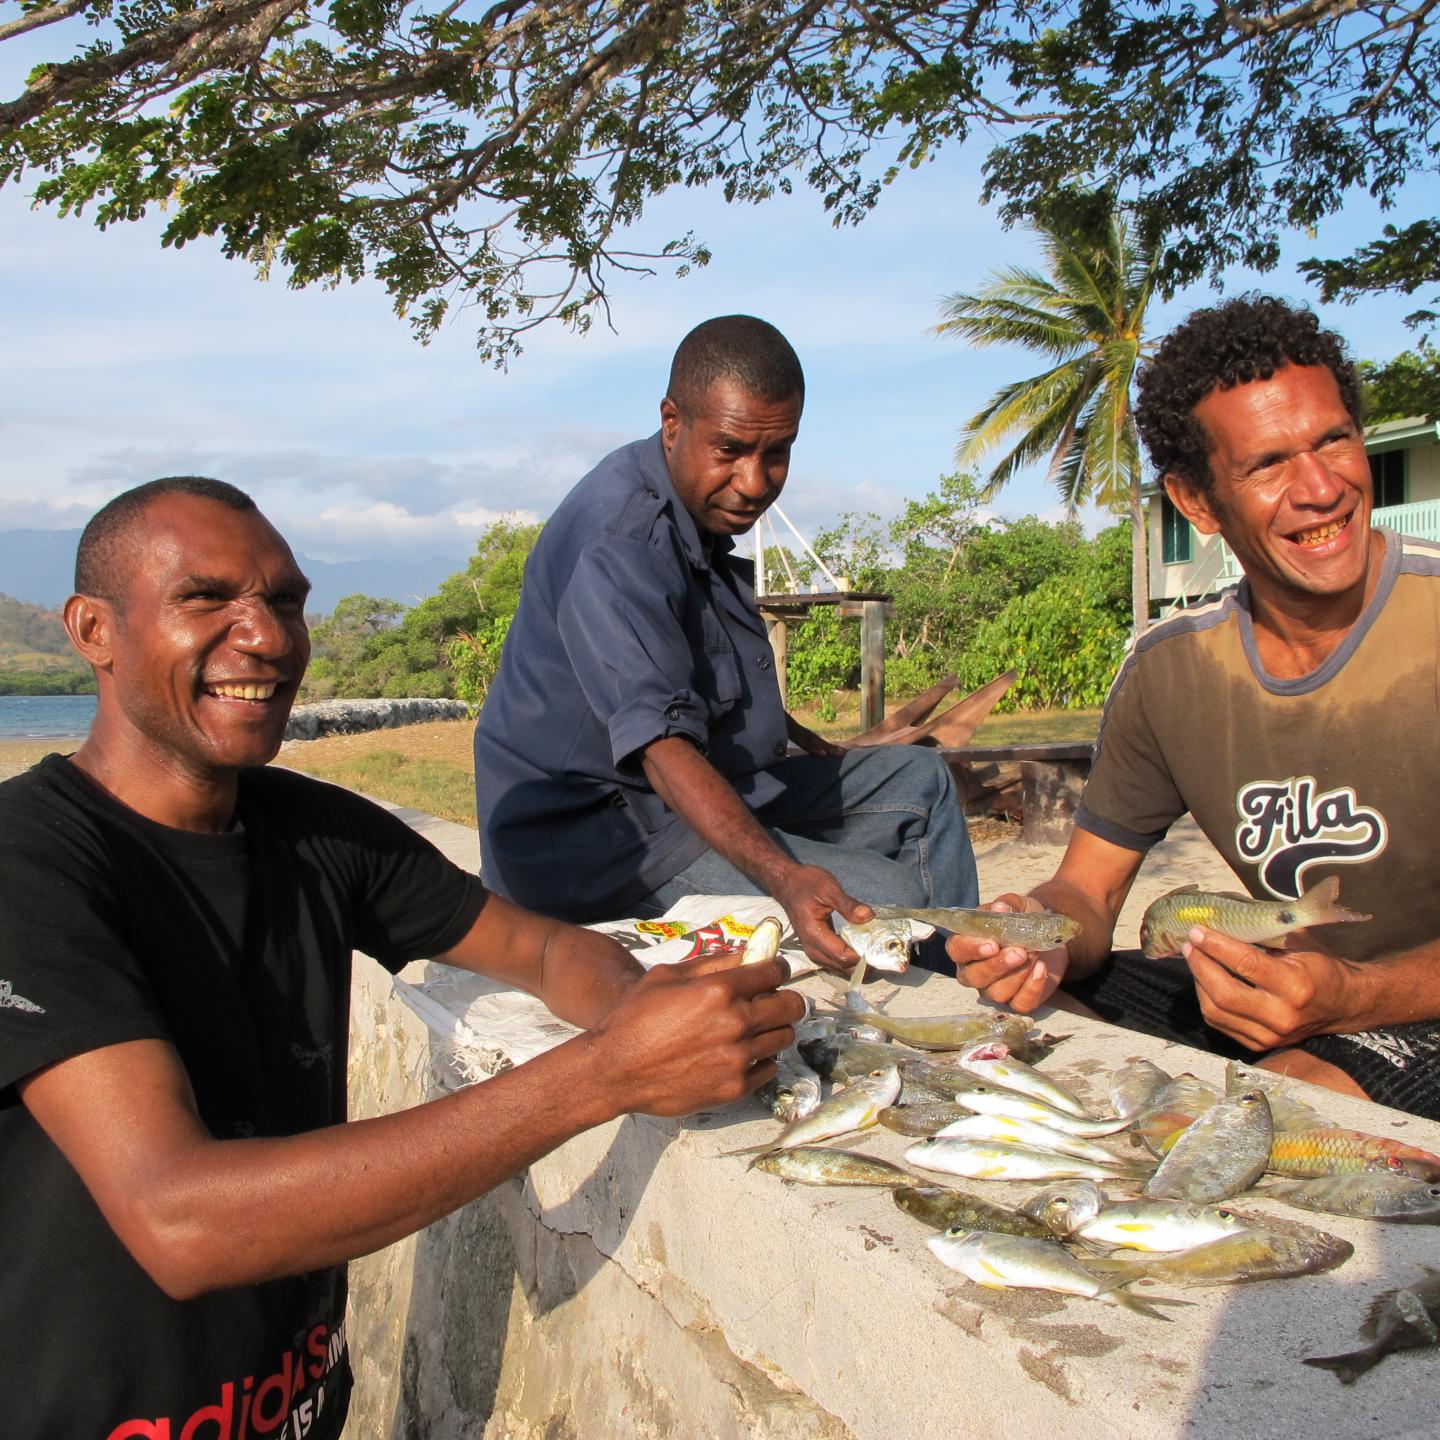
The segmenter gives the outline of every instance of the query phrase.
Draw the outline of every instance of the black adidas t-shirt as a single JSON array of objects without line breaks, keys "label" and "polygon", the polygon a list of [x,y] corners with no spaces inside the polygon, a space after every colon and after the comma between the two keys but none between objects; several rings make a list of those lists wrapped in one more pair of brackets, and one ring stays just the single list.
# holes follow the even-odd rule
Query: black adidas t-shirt
[{"label": "black adidas t-shirt", "polygon": [[203,1123],[216,1138],[286,1135],[344,1121],[351,950],[363,950],[391,968],[450,948],[470,929],[484,902],[483,888],[395,817],[350,793],[277,768],[245,772],[240,781],[235,828],[223,835],[197,835],[161,827],[120,806],[61,757],[54,756],[0,787],[0,1330],[0,1432],[33,1440],[106,1440],[163,1435],[201,1440],[329,1440],[341,1432],[351,1384],[344,1325],[346,1288],[344,1266],[177,1302],[156,1287],[121,1245],[73,1170],[19,1102],[15,1083],[49,1064],[96,1048],[147,1037],[168,1039],[187,1068]]}]

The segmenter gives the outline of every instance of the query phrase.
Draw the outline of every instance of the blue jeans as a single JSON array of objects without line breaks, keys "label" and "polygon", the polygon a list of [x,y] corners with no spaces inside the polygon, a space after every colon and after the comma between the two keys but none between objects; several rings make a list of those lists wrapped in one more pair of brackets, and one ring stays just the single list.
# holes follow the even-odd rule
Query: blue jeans
[{"label": "blue jeans", "polygon": [[[841,757],[790,756],[770,769],[786,785],[783,793],[756,810],[756,816],[783,851],[799,862],[828,869],[848,893],[863,902],[911,907],[978,905],[978,882],[973,852],[953,778],[937,751],[908,745],[885,745],[848,751]],[[760,887],[712,848],[631,908],[634,915],[658,915],[687,894],[761,894]]]}]

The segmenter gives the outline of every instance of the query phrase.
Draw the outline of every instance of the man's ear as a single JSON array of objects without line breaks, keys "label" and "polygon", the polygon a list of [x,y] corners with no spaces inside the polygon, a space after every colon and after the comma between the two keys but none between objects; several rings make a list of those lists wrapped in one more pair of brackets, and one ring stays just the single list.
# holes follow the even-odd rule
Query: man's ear
[{"label": "man's ear", "polygon": [[74,649],[90,664],[97,669],[109,669],[112,663],[112,648],[116,619],[113,605],[105,599],[76,594],[71,596],[65,604],[62,617],[67,634]]},{"label": "man's ear", "polygon": [[1176,473],[1167,473],[1163,478],[1163,485],[1172,503],[1199,533],[1207,535],[1219,534],[1220,530],[1219,520],[1209,494]]},{"label": "man's ear", "polygon": [[683,422],[683,418],[676,402],[667,394],[662,400],[660,406],[662,446],[667,456],[673,447]]}]

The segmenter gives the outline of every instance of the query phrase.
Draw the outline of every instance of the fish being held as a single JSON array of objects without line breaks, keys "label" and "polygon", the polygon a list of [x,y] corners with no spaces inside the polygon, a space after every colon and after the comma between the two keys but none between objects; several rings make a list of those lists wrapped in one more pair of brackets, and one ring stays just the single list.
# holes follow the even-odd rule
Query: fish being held
[{"label": "fish being held", "polygon": [[932,929],[940,929],[972,939],[994,941],[1003,948],[1016,947],[1034,951],[1054,949],[1078,935],[1081,927],[1077,921],[1067,915],[1045,910],[1030,912],[1007,912],[955,907],[927,908],[913,910],[890,906],[875,906],[876,919],[915,920]]},{"label": "fish being held", "polygon": [[[860,925],[842,920],[838,927],[839,936],[859,954],[861,968],[889,974],[905,973],[909,967],[912,942],[918,938],[907,919],[900,918],[877,918]],[[857,967],[855,984],[863,977],[863,969]],[[923,927],[928,935],[931,927]]]},{"label": "fish being held", "polygon": [[1193,885],[1182,887],[1157,899],[1145,910],[1140,929],[1141,948],[1147,957],[1156,958],[1178,953],[1191,928],[1197,925],[1252,945],[1272,943],[1297,930],[1323,924],[1365,921],[1372,917],[1349,911],[1338,904],[1339,880],[1333,875],[1315,885],[1299,900],[1259,901],[1240,893],[1202,891]]},{"label": "fish being held", "polygon": [[1425,1277],[1416,1284],[1381,1293],[1373,1301],[1361,1328],[1362,1335],[1373,1342],[1356,1352],[1334,1356],[1305,1358],[1304,1364],[1333,1371],[1344,1384],[1349,1384],[1393,1352],[1404,1349],[1433,1347],[1440,1343],[1440,1271],[1424,1265]]},{"label": "fish being held", "polygon": [[1144,1300],[1126,1293],[1123,1287],[1131,1281],[1119,1275],[1105,1280],[1089,1270],[1054,1241],[972,1231],[955,1228],[928,1239],[927,1245],[940,1261],[982,1287],[996,1289],[1016,1288],[1049,1290],[1068,1295],[1107,1300],[1156,1319],[1169,1319],[1154,1307],[1154,1300]]}]

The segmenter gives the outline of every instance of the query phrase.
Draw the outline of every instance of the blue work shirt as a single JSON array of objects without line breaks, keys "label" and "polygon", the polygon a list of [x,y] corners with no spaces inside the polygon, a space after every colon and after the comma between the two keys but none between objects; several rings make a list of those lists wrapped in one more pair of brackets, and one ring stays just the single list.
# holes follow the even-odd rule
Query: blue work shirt
[{"label": "blue work shirt", "polygon": [[580,922],[625,915],[627,906],[672,878],[709,847],[652,790],[642,773],[641,752],[658,739],[679,735],[692,740],[752,809],[776,797],[783,786],[765,770],[788,752],[785,714],[763,621],[755,608],[753,564],[734,555],[731,539],[710,536],[708,548],[672,485],[658,434],[612,452],[573,489],[544,527],[526,566],[520,603],[477,725],[474,748],[483,878],[489,888],[543,914]]}]

